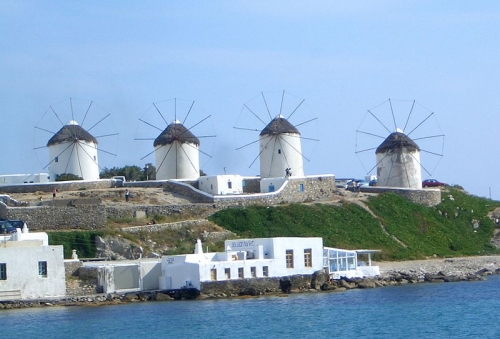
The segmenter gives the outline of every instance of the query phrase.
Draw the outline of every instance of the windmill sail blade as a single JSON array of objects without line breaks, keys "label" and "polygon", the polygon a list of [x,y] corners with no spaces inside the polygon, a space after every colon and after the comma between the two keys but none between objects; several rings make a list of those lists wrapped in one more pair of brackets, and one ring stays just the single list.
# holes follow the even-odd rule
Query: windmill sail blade
[{"label": "windmill sail blade", "polygon": [[295,127],[297,127],[316,120],[319,118],[316,117],[314,118],[301,123],[295,125]]},{"label": "windmill sail blade", "polygon": [[44,165],[43,169],[46,169],[51,163],[55,161],[56,157],[57,158],[67,150],[67,149],[73,145],[74,144],[70,144],[64,149],[55,157],[45,166]]},{"label": "windmill sail blade", "polygon": [[108,117],[111,115],[109,114],[106,115],[106,116],[101,119],[91,127],[86,131],[88,131],[92,130],[92,129]]},{"label": "windmill sail blade", "polygon": [[[162,160],[157,169],[157,172],[159,172],[163,165],[172,148],[173,144],[170,144],[168,149],[165,155]],[[165,146],[160,146],[163,147],[167,147]]]},{"label": "windmill sail blade", "polygon": [[270,111],[266,100],[263,92],[261,92],[262,97],[265,104],[265,106],[267,110],[269,116],[272,121],[272,116]]},{"label": "windmill sail blade", "polygon": [[368,135],[383,139],[386,139],[384,138],[386,137],[382,136],[375,134],[363,131],[357,130],[355,131],[358,133],[364,134]]},{"label": "windmill sail blade", "polygon": [[439,134],[441,135],[435,135],[423,137],[417,138],[412,139],[415,141],[416,140],[421,140],[433,138],[443,137],[446,135],[442,134]]},{"label": "windmill sail blade", "polygon": [[391,112],[394,124],[394,130],[398,129],[397,128],[397,125],[395,117],[393,108],[391,100],[389,98],[390,109],[391,107]]},{"label": "windmill sail blade", "polygon": [[407,126],[413,111],[415,103],[415,100],[413,100],[412,106],[410,110],[409,114],[407,118],[407,120],[404,127],[403,132],[406,130]]},{"label": "windmill sail blade", "polygon": [[[140,158],[140,160],[142,160],[152,154],[157,150],[155,148],[154,150],[144,156],[145,157]],[[160,146],[163,147],[165,146]]]},{"label": "windmill sail blade", "polygon": [[185,143],[182,145],[186,145],[192,148],[197,150],[199,152],[211,158],[212,158],[212,156],[205,152],[204,152],[198,148],[189,143]]},{"label": "windmill sail blade", "polygon": [[[291,116],[295,113],[305,100],[304,98],[299,104],[292,112],[287,118],[287,120],[291,118]],[[312,119],[310,120],[313,120],[318,119],[316,118]],[[295,126],[299,126],[302,124],[299,124]]]},{"label": "windmill sail blade", "polygon": [[239,150],[248,146],[252,144],[256,143],[260,141],[260,139],[256,140],[244,145],[237,148],[235,149],[238,150]]},{"label": "windmill sail blade", "polygon": [[[162,114],[154,102],[153,105],[161,117],[165,123],[167,126],[168,124],[168,122],[167,122]],[[140,119],[138,119],[144,122],[146,122]],[[152,125],[150,125],[156,128],[158,128]]]},{"label": "windmill sail blade", "polygon": [[257,115],[245,104],[244,103],[244,107],[248,109],[255,117],[265,125],[267,124]]},{"label": "windmill sail blade", "polygon": [[429,115],[422,121],[411,131],[406,135],[408,136],[412,133],[418,128],[426,121],[435,113],[433,112]]},{"label": "windmill sail blade", "polygon": [[368,111],[381,125],[390,133],[392,132],[377,118],[369,109]]},{"label": "windmill sail blade", "polygon": [[114,134],[109,134],[97,136],[95,138],[97,139],[106,137],[119,135],[119,133],[112,133]]},{"label": "windmill sail blade", "polygon": [[191,111],[193,106],[194,106],[195,101],[193,101],[187,113],[185,118],[184,119],[182,123],[184,126],[184,124],[188,117]]},{"label": "windmill sail blade", "polygon": [[140,121],[160,131],[164,131],[160,128],[159,128],[156,126],[150,123],[146,122],[146,121],[139,118]]},{"label": "windmill sail blade", "polygon": [[56,133],[51,131],[38,127],[39,126],[35,126],[35,128],[49,133],[54,134]]},{"label": "windmill sail blade", "polygon": [[311,161],[306,157],[304,156],[302,152],[298,150],[291,144],[285,139],[280,137],[280,143],[282,139],[286,144],[287,144],[300,155],[309,162]]},{"label": "windmill sail blade", "polygon": [[234,127],[232,128],[237,129],[251,131],[260,132],[260,130],[256,129],[244,128],[238,127]]},{"label": "windmill sail blade", "polygon": [[355,154],[362,153],[369,151],[376,150],[377,148],[378,147],[374,147],[372,148],[364,149],[362,150],[354,152],[357,153]]},{"label": "windmill sail blade", "polygon": [[89,111],[93,103],[93,101],[91,101],[89,105],[89,107],[88,107],[83,119],[81,125],[82,123],[82,127],[83,126]]}]

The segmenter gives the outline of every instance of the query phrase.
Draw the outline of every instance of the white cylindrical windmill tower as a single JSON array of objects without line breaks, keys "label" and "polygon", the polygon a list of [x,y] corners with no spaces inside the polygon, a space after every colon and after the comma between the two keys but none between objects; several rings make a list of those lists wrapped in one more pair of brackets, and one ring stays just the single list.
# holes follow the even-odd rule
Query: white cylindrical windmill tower
[{"label": "white cylindrical windmill tower", "polygon": [[398,128],[395,132],[389,135],[376,150],[377,172],[378,181],[376,185],[381,186],[422,189],[422,182],[420,156],[420,149],[418,145]]},{"label": "white cylindrical windmill tower", "polygon": [[84,129],[76,121],[71,120],[49,139],[47,146],[49,150],[49,175],[52,181],[55,181],[59,175],[66,173],[75,175],[86,180],[99,180],[98,153],[97,147],[98,143],[97,139]]},{"label": "white cylindrical windmill tower", "polygon": [[192,134],[185,126],[176,119],[154,140],[155,154],[155,165],[157,170],[156,177],[157,180],[179,179],[197,179],[200,173],[199,160],[199,149],[200,143],[199,139]]},{"label": "white cylindrical windmill tower", "polygon": [[260,133],[260,174],[261,178],[268,178],[283,177],[287,173],[286,169],[290,169],[292,176],[304,176],[303,163],[301,145],[300,134],[297,128],[291,124],[288,120],[281,115],[277,115]]}]

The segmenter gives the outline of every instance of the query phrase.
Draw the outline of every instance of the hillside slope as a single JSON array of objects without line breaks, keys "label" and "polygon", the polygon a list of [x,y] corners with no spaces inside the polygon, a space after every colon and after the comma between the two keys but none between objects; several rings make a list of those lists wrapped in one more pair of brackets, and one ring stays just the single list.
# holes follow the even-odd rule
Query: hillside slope
[{"label": "hillside slope", "polygon": [[370,197],[363,202],[342,201],[341,205],[319,204],[307,205],[295,204],[273,207],[261,207],[231,208],[220,211],[212,215],[209,220],[243,237],[306,236],[323,236],[325,246],[353,249],[369,248],[382,250],[379,259],[388,260],[420,259],[432,256],[447,257],[492,254],[500,253],[497,247],[492,244],[496,226],[489,215],[500,203],[486,199],[472,196],[456,188],[447,188],[443,193],[442,203],[435,207],[425,207],[411,202],[397,195],[390,193]]}]

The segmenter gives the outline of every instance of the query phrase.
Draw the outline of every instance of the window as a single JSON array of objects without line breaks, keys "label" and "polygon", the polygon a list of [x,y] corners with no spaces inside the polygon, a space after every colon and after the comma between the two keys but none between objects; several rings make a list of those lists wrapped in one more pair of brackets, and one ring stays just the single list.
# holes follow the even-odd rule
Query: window
[{"label": "window", "polygon": [[232,182],[230,181],[228,181],[228,188],[231,189],[232,189]]},{"label": "window", "polygon": [[256,276],[256,267],[252,267],[250,268],[251,270],[251,277],[255,278]]},{"label": "window", "polygon": [[0,280],[7,280],[7,272],[6,263],[0,263]]},{"label": "window", "polygon": [[307,267],[312,267],[312,249],[304,249],[304,266]]},{"label": "window", "polygon": [[39,261],[38,264],[38,272],[39,276],[43,277],[47,277],[47,262],[45,261]]},{"label": "window", "polygon": [[58,157],[56,156],[54,160],[57,164],[58,161]]},{"label": "window", "polygon": [[216,281],[217,279],[217,269],[211,269],[210,272],[211,279],[212,281]]},{"label": "window", "polygon": [[299,184],[299,191],[302,192],[304,191],[304,185],[303,184]]},{"label": "window", "polygon": [[268,266],[263,266],[263,275],[264,277],[268,277],[269,275]]},{"label": "window", "polygon": [[278,148],[278,154],[281,154],[282,153],[280,148],[279,150]]},{"label": "window", "polygon": [[229,280],[230,278],[230,268],[225,268],[225,278]]},{"label": "window", "polygon": [[293,257],[293,250],[286,250],[286,268],[294,268]]},{"label": "window", "polygon": [[238,267],[238,277],[239,279],[243,279],[244,277],[244,268],[240,267],[239,269]]}]

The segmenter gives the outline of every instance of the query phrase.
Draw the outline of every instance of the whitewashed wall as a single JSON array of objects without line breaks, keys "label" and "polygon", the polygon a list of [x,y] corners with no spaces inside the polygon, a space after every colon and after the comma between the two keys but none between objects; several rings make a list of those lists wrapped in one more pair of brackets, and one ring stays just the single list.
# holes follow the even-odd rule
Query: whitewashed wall
[{"label": "whitewashed wall", "polygon": [[267,178],[284,177],[286,168],[291,168],[293,176],[304,176],[303,162],[302,155],[300,136],[299,134],[291,133],[284,133],[277,135],[264,135],[260,137],[260,174],[261,178]]},{"label": "whitewashed wall", "polygon": [[200,170],[199,165],[199,150],[198,145],[191,143],[181,143],[175,140],[172,144],[157,146],[155,150],[155,166],[157,170],[156,177],[157,180],[179,179],[198,179]]},{"label": "whitewashed wall", "polygon": [[377,168],[378,186],[409,188],[422,189],[422,180],[420,160],[420,152],[418,151],[413,152],[401,151],[394,152],[376,153]]},{"label": "whitewashed wall", "polygon": [[[97,145],[94,143],[81,140],[79,143],[75,143],[65,142],[49,146],[49,175],[51,181],[55,181],[58,175],[65,173],[71,173],[83,178],[85,180],[98,180],[99,178],[98,156]],[[53,159],[58,158],[57,162]]]},{"label": "whitewashed wall", "polygon": [[[7,267],[7,280],[0,280],[0,296],[2,291],[11,291],[20,290],[21,299],[35,299],[65,296],[66,292],[65,272],[63,254],[63,246],[36,246],[24,247],[28,244],[21,242],[12,242],[8,247],[0,246],[0,263],[5,263]],[[38,266],[39,261],[47,261],[47,276],[43,277],[39,275]]]}]

